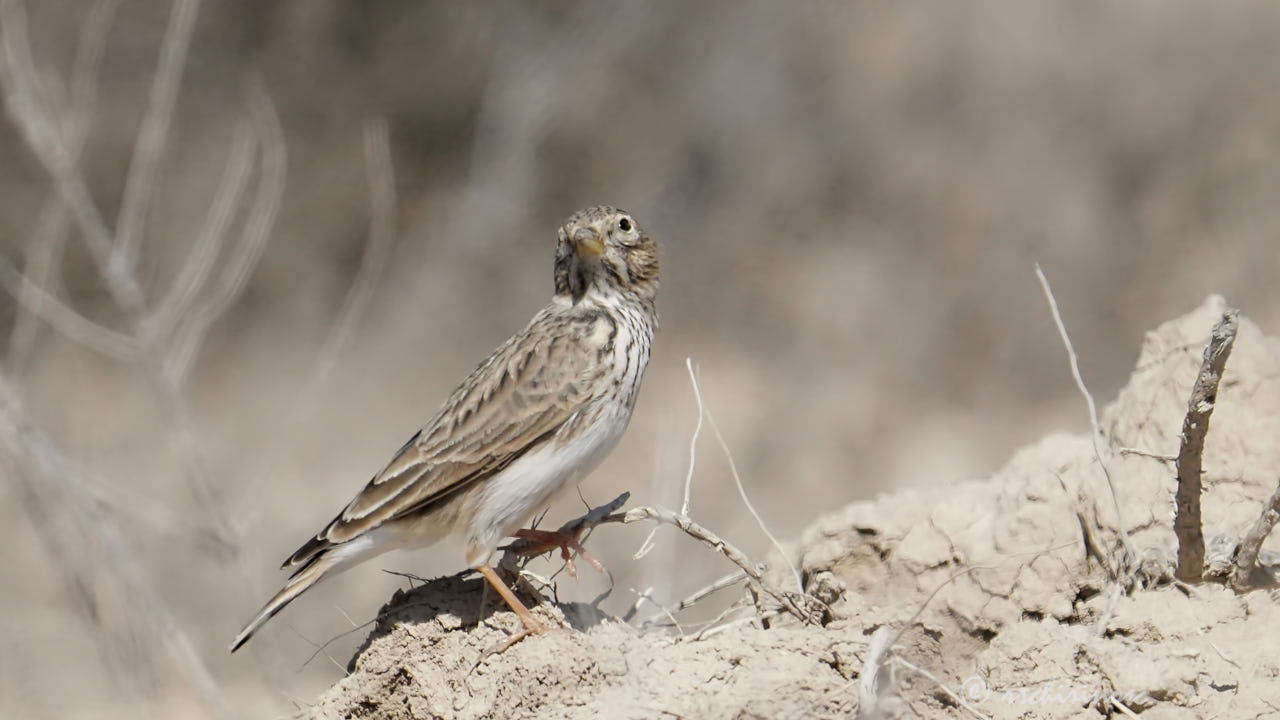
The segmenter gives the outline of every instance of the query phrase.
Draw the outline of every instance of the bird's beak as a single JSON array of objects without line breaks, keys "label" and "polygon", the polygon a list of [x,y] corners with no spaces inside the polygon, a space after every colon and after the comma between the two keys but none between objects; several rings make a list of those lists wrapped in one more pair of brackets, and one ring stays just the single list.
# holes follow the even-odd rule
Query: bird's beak
[{"label": "bird's beak", "polygon": [[572,236],[578,256],[583,259],[596,258],[604,254],[604,243],[598,230],[592,227],[579,227],[574,231]]}]

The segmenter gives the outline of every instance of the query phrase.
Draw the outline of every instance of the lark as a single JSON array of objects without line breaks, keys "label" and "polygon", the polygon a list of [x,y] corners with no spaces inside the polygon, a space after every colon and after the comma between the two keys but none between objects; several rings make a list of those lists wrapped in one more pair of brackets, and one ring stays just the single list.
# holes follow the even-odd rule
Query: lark
[{"label": "lark", "polygon": [[427,423],[403,445],[386,466],[329,523],[288,558],[282,566],[294,574],[234,639],[230,651],[238,650],[267,621],[320,580],[393,549],[423,548],[451,534],[466,540],[466,563],[480,572],[522,620],[525,634],[545,631],[489,564],[499,542],[507,536],[531,534],[519,529],[560,492],[576,486],[614,448],[628,426],[648,361],[657,323],[655,299],[660,279],[657,245],[628,212],[601,205],[575,213],[559,228],[554,265],[554,295],[526,326],[500,346],[465,379]]}]

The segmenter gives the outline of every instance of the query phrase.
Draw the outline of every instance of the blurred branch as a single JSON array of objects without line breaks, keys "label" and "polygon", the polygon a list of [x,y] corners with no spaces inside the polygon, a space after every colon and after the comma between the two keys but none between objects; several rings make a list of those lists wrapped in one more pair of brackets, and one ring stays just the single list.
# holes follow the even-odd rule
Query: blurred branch
[{"label": "blurred branch", "polygon": [[70,85],[70,112],[66,115],[67,125],[64,131],[67,145],[77,162],[81,153],[96,103],[99,85],[98,76],[110,31],[120,0],[97,0],[87,14],[78,39],[77,53],[72,70]]},{"label": "blurred branch", "polygon": [[127,177],[116,226],[115,241],[109,268],[111,275],[132,277],[136,270],[136,257],[142,229],[151,200],[158,165],[165,147],[199,5],[198,0],[175,0],[163,40],[147,108],[136,142]]},{"label": "blurred branch", "polygon": [[[15,375],[21,376],[32,353],[39,326],[36,321],[42,319],[56,326],[58,321],[51,318],[44,307],[46,297],[55,294],[49,289],[54,275],[53,270],[60,262],[69,226],[68,209],[55,188],[43,204],[39,221],[25,254],[25,266],[21,273],[5,267],[6,283],[13,293],[15,273],[23,286],[15,293],[18,303],[9,345],[8,366]],[[72,162],[78,164],[96,99],[98,71],[119,0],[97,0],[90,9],[80,31],[72,74],[69,105],[63,119],[63,137]],[[114,334],[109,330],[87,320],[70,308],[63,306],[69,315],[54,307],[52,313],[82,330],[88,329],[90,335],[98,335],[97,331]],[[19,20],[18,31],[25,49],[25,18],[14,18]],[[20,6],[5,7],[4,12],[21,11]],[[107,340],[107,346],[115,346],[105,337],[98,337],[98,341]],[[89,325],[81,326],[78,321],[83,319]]]},{"label": "blurred branch", "polygon": [[136,359],[137,347],[132,338],[104,327],[86,318],[59,300],[15,268],[6,260],[0,257],[0,283],[19,301],[19,305],[50,324],[68,338],[104,355],[120,360]]},{"label": "blurred branch", "polygon": [[[8,111],[31,150],[47,171],[127,328],[123,333],[102,328],[11,267],[0,269],[0,274],[27,299],[25,307],[65,334],[110,357],[131,360],[147,380],[182,455],[189,484],[218,547],[235,549],[234,532],[218,507],[199,444],[199,438],[180,388],[209,328],[239,294],[262,252],[282,197],[285,172],[284,139],[269,99],[259,86],[252,86],[248,103],[251,124],[257,135],[262,158],[255,201],[248,211],[239,244],[232,250],[209,297],[202,304],[186,297],[197,296],[210,264],[205,260],[215,253],[244,191],[249,141],[244,130],[237,133],[224,177],[203,230],[178,280],[197,286],[177,291],[177,328],[161,335],[153,331],[166,328],[154,318],[173,323],[169,315],[149,316],[132,257],[168,129],[195,16],[196,3],[183,0],[175,8],[167,28],[147,116],[130,170],[122,234],[115,240],[100,215],[78,166],[88,108],[63,109],[48,101],[28,41],[26,16],[19,0],[0,0],[0,77]],[[72,83],[75,101],[86,104],[95,96],[94,79],[115,3],[98,5],[87,21]]]},{"label": "blurred branch", "polygon": [[209,211],[193,246],[166,295],[156,306],[145,322],[143,331],[148,337],[161,338],[170,335],[180,321],[188,312],[212,273],[246,189],[253,166],[257,140],[247,122],[243,120],[237,123],[225,169]]},{"label": "blurred branch", "polygon": [[254,84],[249,93],[250,116],[257,135],[260,153],[260,167],[256,193],[238,243],[227,260],[210,297],[191,311],[176,332],[163,368],[164,375],[171,384],[180,384],[202,344],[211,325],[235,300],[261,256],[278,212],[284,189],[287,155],[279,119],[269,97],[261,86]]},{"label": "blurred branch", "polygon": [[309,381],[313,387],[320,384],[331,370],[339,351],[366,310],[385,267],[396,238],[397,209],[394,168],[392,162],[387,123],[383,118],[366,120],[363,135],[366,173],[370,197],[370,217],[369,234],[360,267],[339,311],[338,318],[320,350]]},{"label": "blurred branch", "polygon": [[[259,260],[279,208],[285,176],[284,138],[266,93],[254,86],[248,100],[249,119],[237,126],[223,175],[204,222],[161,305],[149,309],[137,274],[138,256],[172,124],[199,1],[177,0],[172,7],[141,128],[134,144],[115,232],[106,223],[84,176],[80,160],[98,92],[98,74],[119,0],[99,0],[88,9],[81,29],[67,94],[52,93],[31,51],[27,16],[20,0],[0,0],[0,83],[7,113],[32,155],[50,177],[51,187],[21,270],[0,258],[0,280],[18,299],[18,312],[9,345],[9,360],[21,369],[33,352],[38,319],[97,353],[126,362],[148,382],[166,430],[160,439],[176,447],[198,507],[181,525],[149,496],[134,495],[80,467],[49,439],[62,436],[39,431],[27,420],[21,387],[0,371],[0,458],[69,598],[78,603],[89,634],[122,685],[133,684],[140,695],[176,671],[216,715],[231,717],[230,705],[192,643],[162,601],[136,549],[128,545],[123,530],[142,525],[169,539],[211,539],[243,560],[234,532],[209,480],[198,431],[182,391],[182,382],[210,325],[233,303]],[[58,296],[57,272],[66,235],[75,229],[119,315],[119,330],[102,326]],[[246,209],[241,236],[218,272],[217,263],[248,192],[256,158],[259,163],[255,199]],[[108,605],[109,624],[98,607]]]},{"label": "blurred branch", "polygon": [[[7,110],[32,152],[49,173],[81,232],[81,237],[115,302],[135,320],[143,311],[143,295],[133,276],[114,269],[111,260],[112,236],[78,170],[78,151],[80,143],[70,144],[64,133],[68,123],[58,121],[58,116],[42,89],[28,39],[26,16],[19,0],[0,0],[0,44],[4,44],[0,67],[0,82],[4,87]],[[105,24],[110,21],[107,12],[93,15]]]},{"label": "blurred branch", "polygon": [[[10,272],[4,273],[6,288],[18,300],[10,338],[6,364],[12,373],[20,379],[24,375],[33,354],[41,320],[45,320],[42,304],[46,293],[38,290],[47,287],[53,280],[53,270],[60,264],[70,220],[65,207],[56,195],[45,202],[31,240],[27,246],[22,271],[9,267]],[[13,282],[15,274],[20,277],[17,285]]]}]

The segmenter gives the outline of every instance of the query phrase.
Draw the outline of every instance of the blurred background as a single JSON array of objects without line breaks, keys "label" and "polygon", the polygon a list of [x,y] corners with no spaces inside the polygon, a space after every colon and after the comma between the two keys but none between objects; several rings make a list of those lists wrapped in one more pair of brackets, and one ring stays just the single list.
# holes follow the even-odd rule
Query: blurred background
[{"label": "blurred background", "polygon": [[[333,515],[489,351],[522,325],[550,296],[555,227],[576,208],[605,202],[631,210],[663,245],[662,329],[631,429],[618,450],[581,490],[596,505],[629,488],[633,502],[679,506],[698,411],[684,359],[700,367],[700,385],[761,516],[778,537],[793,538],[821,512],[903,486],[939,487],[991,473],[1018,447],[1054,430],[1083,431],[1088,420],[1032,268],[1038,261],[1051,281],[1092,392],[1103,403],[1125,382],[1145,331],[1220,292],[1270,333],[1279,333],[1280,6],[1266,2],[887,3],[339,2],[0,0],[0,70],[6,114],[0,125],[0,437],[3,645],[0,655],[0,716],[17,718],[270,717],[294,711],[339,677],[367,622],[403,579],[382,568],[429,576],[463,569],[459,544],[385,557],[308,592],[234,657],[225,646],[284,577],[276,565]],[[621,614],[645,588],[669,604],[731,568],[665,529],[645,559],[631,559],[648,528],[604,527],[589,544],[617,578],[606,608]],[[724,455],[704,426],[693,476],[693,516],[762,559],[770,544],[740,502]],[[593,598],[608,584],[585,565],[561,596]],[[575,497],[551,509],[549,525],[579,513]]]}]

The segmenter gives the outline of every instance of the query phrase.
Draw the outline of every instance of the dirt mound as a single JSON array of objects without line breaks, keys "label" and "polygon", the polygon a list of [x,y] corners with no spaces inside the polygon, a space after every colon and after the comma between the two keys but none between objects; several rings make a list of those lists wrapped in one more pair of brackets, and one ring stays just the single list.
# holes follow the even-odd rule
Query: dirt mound
[{"label": "dirt mound", "polygon": [[[1176,547],[1172,530],[1173,467],[1155,455],[1175,455],[1186,403],[1210,329],[1223,310],[1223,300],[1212,296],[1203,307],[1148,334],[1130,383],[1104,413],[1101,444],[1119,496],[1114,501],[1088,436],[1058,435],[1023,449],[993,478],[925,492],[907,491],[852,505],[818,520],[803,535],[797,551],[808,591],[830,602],[833,615],[825,626],[777,622],[770,629],[739,624],[702,637],[643,633],[586,605],[542,602],[535,612],[575,629],[526,639],[500,654],[484,655],[520,625],[514,615],[489,603],[481,610],[479,580],[441,579],[393,597],[344,678],[307,711],[314,717],[777,718],[872,716],[983,717],[1087,717],[1140,712],[1144,717],[1251,717],[1280,712],[1280,662],[1261,639],[1280,627],[1280,609],[1266,590],[1238,595],[1214,583],[1186,586],[1169,580]],[[1204,457],[1204,522],[1211,564],[1224,562],[1276,486],[1280,457],[1280,343],[1243,318],[1212,420]],[[1117,582],[1121,525],[1136,551],[1137,583]]]}]

